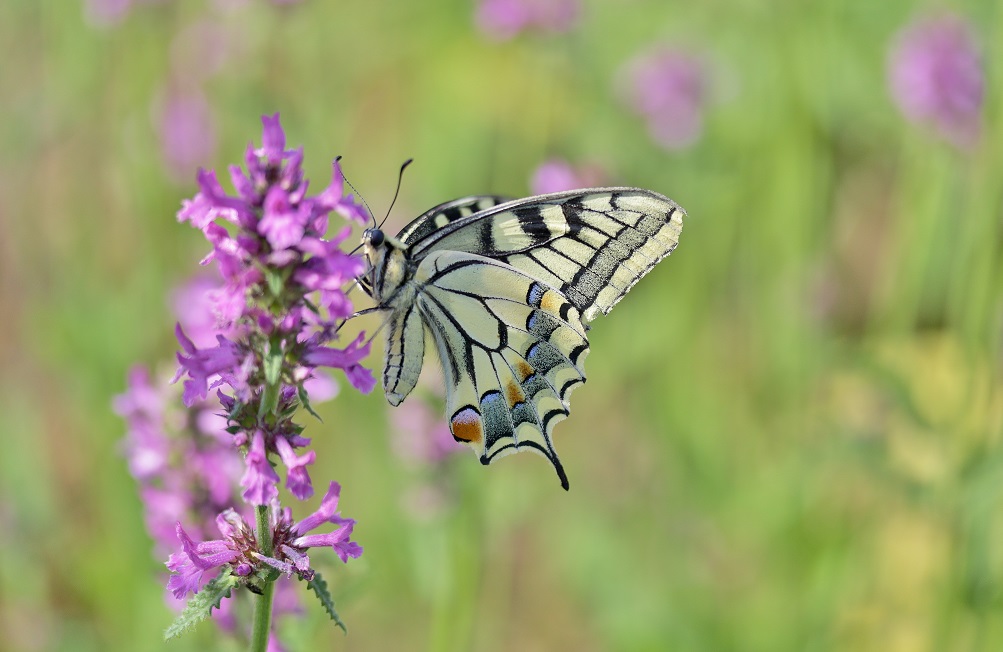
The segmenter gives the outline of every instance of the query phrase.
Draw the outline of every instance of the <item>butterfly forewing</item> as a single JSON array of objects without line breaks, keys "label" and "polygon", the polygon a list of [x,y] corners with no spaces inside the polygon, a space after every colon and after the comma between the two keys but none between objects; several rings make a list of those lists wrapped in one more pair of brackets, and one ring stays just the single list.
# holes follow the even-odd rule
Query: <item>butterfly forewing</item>
[{"label": "butterfly forewing", "polygon": [[429,236],[434,232],[452,223],[510,200],[503,197],[491,195],[480,195],[461,198],[435,206],[424,213],[404,227],[397,235],[398,240],[405,244],[411,244]]},{"label": "butterfly forewing", "polygon": [[440,250],[470,251],[506,262],[560,290],[582,314],[586,321],[592,321],[600,312],[606,314],[644,274],[676,247],[681,230],[683,211],[674,201],[651,191],[629,188],[610,188],[552,194],[504,203],[447,224],[423,238],[414,240],[412,255],[418,258]]}]

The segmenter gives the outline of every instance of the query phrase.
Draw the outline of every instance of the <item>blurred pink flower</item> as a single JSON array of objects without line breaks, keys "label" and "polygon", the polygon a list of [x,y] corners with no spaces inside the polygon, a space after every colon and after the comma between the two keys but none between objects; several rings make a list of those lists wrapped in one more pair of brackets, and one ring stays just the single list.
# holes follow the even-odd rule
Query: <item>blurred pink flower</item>
[{"label": "blurred pink flower", "polygon": [[169,171],[177,180],[188,179],[193,169],[209,165],[216,152],[217,144],[216,124],[208,101],[200,91],[191,89],[183,91],[169,89],[154,109],[155,119],[159,135],[162,154]]},{"label": "blurred pink flower", "polygon": [[198,276],[172,291],[170,301],[173,311],[186,334],[198,348],[212,347],[216,342],[216,333],[229,334],[218,327],[211,293],[218,290],[222,284],[222,279],[215,280],[209,276]]},{"label": "blurred pink flower", "polygon": [[906,118],[913,122],[931,124],[943,138],[960,147],[971,147],[978,138],[980,130],[980,115],[984,94],[984,72],[980,54],[971,25],[959,16],[947,14],[920,20],[904,27],[894,41],[888,60],[889,83],[894,100]]},{"label": "blurred pink flower", "polygon": [[419,397],[412,396],[410,400],[406,401],[391,411],[391,422],[394,432],[392,442],[394,452],[403,460],[410,464],[435,464],[464,449],[463,445],[455,441],[444,418]]},{"label": "blurred pink flower", "polygon": [[550,159],[542,164],[534,171],[530,184],[532,194],[537,195],[582,188],[602,186],[607,176],[604,170],[596,164],[590,164],[574,167],[566,161],[561,159]]},{"label": "blurred pink flower", "polygon": [[164,0],[85,0],[84,5],[85,18],[93,25],[100,27],[110,27],[116,25],[122,21],[133,7],[138,4],[152,4]]},{"label": "blurred pink flower", "polygon": [[480,0],[475,19],[480,30],[489,37],[498,40],[508,40],[527,30],[533,29],[545,32],[565,32],[571,30],[577,23],[581,9],[579,0]]},{"label": "blurred pink flower", "polygon": [[709,69],[703,58],[681,49],[659,46],[638,56],[627,65],[622,75],[622,87],[618,89],[628,104],[646,120],[649,132],[656,142],[667,149],[676,150],[687,148],[698,140],[703,130],[703,115],[709,100]]}]

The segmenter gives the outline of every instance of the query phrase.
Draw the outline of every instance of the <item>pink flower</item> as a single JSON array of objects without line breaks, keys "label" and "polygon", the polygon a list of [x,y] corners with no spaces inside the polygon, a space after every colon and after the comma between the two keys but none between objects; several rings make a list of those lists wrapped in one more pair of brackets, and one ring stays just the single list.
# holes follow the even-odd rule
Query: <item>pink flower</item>
[{"label": "pink flower", "polygon": [[941,16],[922,19],[905,27],[896,38],[889,56],[888,65],[889,82],[894,100],[906,118],[913,122],[930,124],[947,140],[960,147],[970,147],[978,140],[981,124],[981,112],[984,96],[984,69],[971,24],[958,16],[946,14]]},{"label": "pink flower", "polygon": [[646,120],[649,132],[654,140],[666,149],[677,150],[689,147],[699,139],[703,129],[703,116],[709,101],[709,73],[707,65],[703,59],[687,51],[664,47],[657,47],[640,55],[630,62],[624,71],[620,91],[631,108]]},{"label": "pink flower", "polygon": [[576,168],[566,161],[559,159],[550,159],[542,164],[535,170],[530,184],[532,194],[545,194],[583,188],[588,188],[601,186],[606,176],[603,170],[595,165],[587,165]]},{"label": "pink flower", "polygon": [[580,15],[580,0],[481,0],[476,13],[476,22],[480,30],[489,37],[498,40],[508,40],[527,30],[535,30],[554,33],[571,31],[577,23]]},{"label": "pink flower", "polygon": [[155,113],[162,153],[171,175],[177,179],[186,179],[192,169],[210,162],[216,151],[217,141],[215,121],[208,101],[200,91],[193,89],[183,91],[170,87],[155,109]]}]

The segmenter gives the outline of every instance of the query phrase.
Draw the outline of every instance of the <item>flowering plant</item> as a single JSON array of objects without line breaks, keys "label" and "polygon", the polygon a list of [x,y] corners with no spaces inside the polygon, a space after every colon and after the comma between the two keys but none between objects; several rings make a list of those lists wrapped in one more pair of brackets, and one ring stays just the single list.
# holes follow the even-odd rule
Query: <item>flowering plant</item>
[{"label": "flowering plant", "polygon": [[144,489],[150,530],[164,550],[168,531],[176,537],[168,561],[168,589],[177,600],[193,596],[166,636],[176,636],[207,616],[238,587],[256,594],[251,650],[265,650],[271,634],[272,601],[277,579],[283,576],[306,581],[334,620],[340,625],[330,594],[307,554],[311,548],[330,547],[343,562],[360,556],[363,548],[350,539],[356,522],[337,513],[341,485],[331,481],[317,511],[295,522],[290,509],[279,504],[280,469],[284,467],[285,487],[297,500],[309,499],[315,491],[308,470],[317,457],[296,418],[301,408],[315,415],[310,400],[323,397],[326,379],[319,367],[342,369],[351,385],[362,392],[372,391],[376,378],[361,363],[370,350],[364,333],[345,345],[338,344],[338,327],[353,311],[343,287],[363,271],[364,261],[339,248],[352,229],[349,224],[327,237],[330,214],[336,212],[351,221],[366,223],[366,213],[350,195],[344,195],[341,169],[335,159],[330,185],[311,197],[301,168],[303,148],[287,149],[278,115],[264,117],[261,147],[247,146],[244,167],[230,166],[230,177],[237,195],[226,194],[212,171],[198,171],[199,194],[183,204],[177,218],[201,230],[213,248],[201,264],[215,263],[223,283],[200,294],[214,318],[175,326],[180,348],[175,381],[183,379],[183,402],[195,427],[175,429],[188,437],[167,439],[163,397],[144,370],[133,371],[129,391],[117,399],[116,408],[129,422],[127,445],[131,470]]}]

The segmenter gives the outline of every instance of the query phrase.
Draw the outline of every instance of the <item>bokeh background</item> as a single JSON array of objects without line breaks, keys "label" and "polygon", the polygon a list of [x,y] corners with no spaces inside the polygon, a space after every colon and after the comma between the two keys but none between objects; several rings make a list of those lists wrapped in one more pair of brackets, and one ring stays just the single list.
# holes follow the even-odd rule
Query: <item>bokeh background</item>
[{"label": "bokeh background", "polygon": [[609,0],[525,3],[430,0],[422,3],[234,0],[8,0],[0,4],[0,431],[0,648],[14,650],[242,649],[208,623],[176,642],[160,642],[173,615],[164,600],[163,577],[120,446],[126,426],[110,407],[135,362],[170,371],[175,344],[170,292],[195,274],[207,243],[174,216],[181,200],[195,194],[195,169],[240,162],[246,142],[260,139],[260,115],[279,111],[291,145],[305,145],[307,173],[323,188],[334,155],[378,214],[388,207],[401,161],[415,157],[388,223],[395,230],[432,204],[475,192],[521,195],[556,184],[624,184],[658,189],[689,210],[680,248],[593,329],[588,384],[575,393],[572,418],[557,427],[557,443],[572,484],[565,494],[545,460],[522,454],[485,469],[470,455],[429,456],[414,448],[418,417],[395,418],[379,391],[364,397],[347,387],[307,425],[319,451],[313,478],[342,482],[342,512],[359,520],[354,534],[366,553],[347,565],[320,562],[350,634],[335,629],[308,598],[304,616],[281,619],[279,633],[289,650],[999,650],[1003,644],[1003,392],[1000,377],[1003,132],[1001,113],[1003,14],[998,3]]}]

